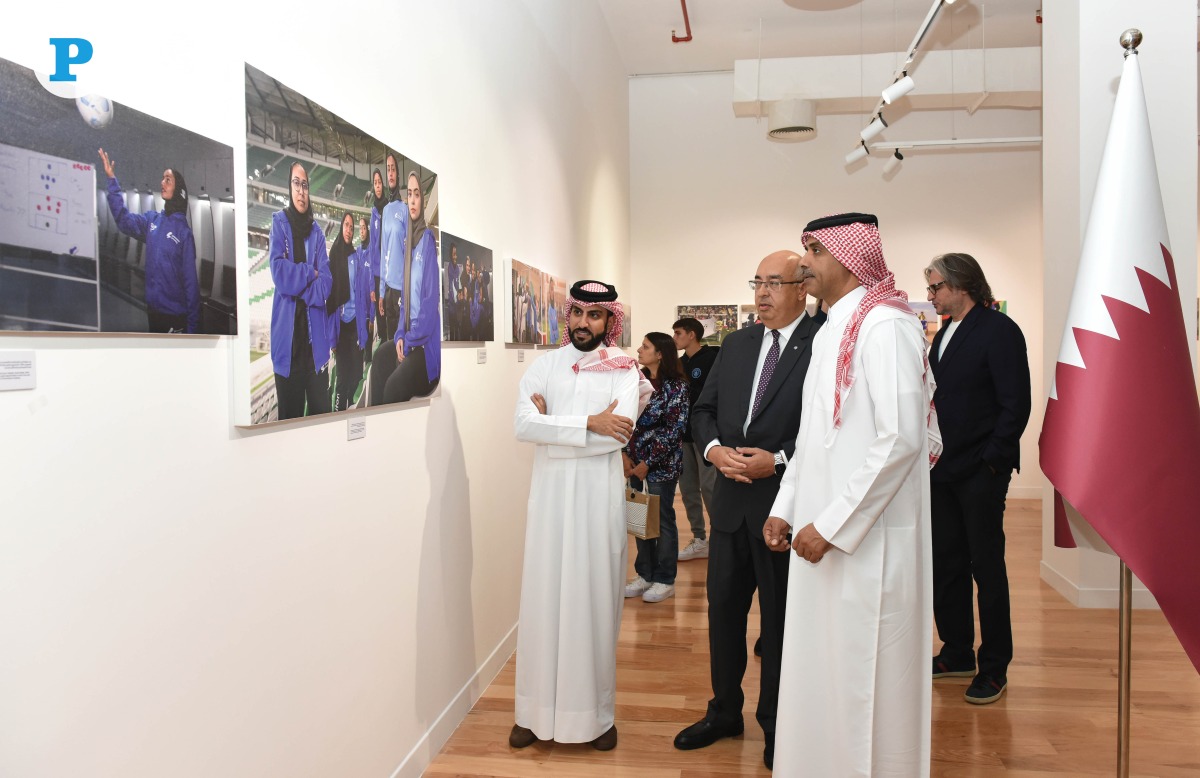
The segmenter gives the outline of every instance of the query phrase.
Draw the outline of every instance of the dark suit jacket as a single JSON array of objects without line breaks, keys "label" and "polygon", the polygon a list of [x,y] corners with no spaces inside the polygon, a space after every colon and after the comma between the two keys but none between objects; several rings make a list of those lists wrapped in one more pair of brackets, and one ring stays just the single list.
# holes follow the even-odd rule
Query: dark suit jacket
[{"label": "dark suit jacket", "polygon": [[931,474],[931,482],[946,482],[968,477],[986,463],[999,472],[1008,473],[1020,466],[1019,441],[1029,419],[1031,408],[1031,383],[1025,339],[1018,325],[1006,315],[985,306],[975,305],[960,322],[940,360],[937,355],[946,330],[943,326],[935,336],[928,356],[937,384],[934,400],[944,446],[942,455]]},{"label": "dark suit jacket", "polygon": [[[791,459],[800,422],[803,382],[810,362],[812,339],[827,317],[820,311],[816,318],[803,317],[782,352],[757,415],[751,421],[744,436],[742,427],[750,407],[757,363],[766,329],[762,323],[728,334],[692,413],[692,431],[695,442],[703,451],[714,438],[729,447],[756,447],[772,452],[782,451]],[[763,527],[779,487],[780,478],[774,475],[745,485],[718,475],[714,491],[714,502],[711,519],[713,528],[728,532],[736,530],[744,520],[752,536],[761,539]]]}]

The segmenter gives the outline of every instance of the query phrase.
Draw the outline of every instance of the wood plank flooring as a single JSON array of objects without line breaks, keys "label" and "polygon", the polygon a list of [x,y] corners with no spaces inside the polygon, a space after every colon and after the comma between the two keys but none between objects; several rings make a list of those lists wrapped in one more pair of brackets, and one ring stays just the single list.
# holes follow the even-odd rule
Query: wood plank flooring
[{"label": "wood plank flooring", "polygon": [[[983,706],[968,705],[961,697],[970,679],[942,679],[933,683],[933,776],[1069,776],[1116,775],[1117,611],[1074,608],[1039,578],[1041,509],[1039,501],[1010,501],[1006,523],[1016,656],[1009,672],[1009,690],[999,702]],[[506,744],[512,723],[515,659],[509,661],[427,771],[426,776],[632,776],[638,778],[708,778],[714,776],[770,776],[762,763],[763,737],[753,718],[758,682],[758,662],[752,658],[745,681],[747,733],[692,752],[677,751],[671,744],[676,732],[702,717],[710,694],[705,589],[705,560],[680,563],[675,597],[657,605],[627,599],[618,649],[617,749],[603,754],[587,746],[540,743],[518,752]],[[1160,612],[1135,610],[1133,631],[1131,776],[1200,776],[1200,680]],[[681,504],[676,502],[682,545],[691,539]],[[751,615],[750,646],[756,637],[757,613]]]}]

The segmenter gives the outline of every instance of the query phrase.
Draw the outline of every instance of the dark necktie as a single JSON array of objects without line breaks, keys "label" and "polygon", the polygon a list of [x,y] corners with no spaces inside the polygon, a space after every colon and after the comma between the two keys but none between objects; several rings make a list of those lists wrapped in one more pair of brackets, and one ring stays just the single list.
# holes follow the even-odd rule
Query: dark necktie
[{"label": "dark necktie", "polygon": [[779,343],[779,330],[771,330],[773,342],[766,356],[762,369],[754,399],[751,416],[752,419],[757,416],[760,406],[778,362],[780,352]]}]

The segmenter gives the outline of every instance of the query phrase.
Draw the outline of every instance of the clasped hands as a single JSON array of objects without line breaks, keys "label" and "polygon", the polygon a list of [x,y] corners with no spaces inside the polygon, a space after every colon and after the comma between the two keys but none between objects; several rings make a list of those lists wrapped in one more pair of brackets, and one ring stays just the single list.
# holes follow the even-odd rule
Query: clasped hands
[{"label": "clasped hands", "polygon": [[761,448],[749,447],[740,447],[714,446],[708,451],[707,459],[714,466],[726,477],[741,483],[749,483],[754,480],[768,477],[775,474],[774,454]]},{"label": "clasped hands", "polygon": [[[797,532],[790,543],[790,547],[802,558],[812,563],[817,563],[834,546],[821,536],[811,522]],[[786,552],[789,547],[787,535],[791,528],[787,522],[777,517],[769,517],[764,525],[763,532],[765,543],[770,551]]]}]

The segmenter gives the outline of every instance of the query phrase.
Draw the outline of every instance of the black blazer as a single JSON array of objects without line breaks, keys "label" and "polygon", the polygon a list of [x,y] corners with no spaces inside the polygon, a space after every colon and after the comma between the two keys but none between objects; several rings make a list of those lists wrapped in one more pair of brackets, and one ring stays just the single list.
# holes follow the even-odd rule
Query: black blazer
[{"label": "black blazer", "polygon": [[[729,447],[751,446],[774,452],[782,451],[791,459],[800,422],[803,382],[810,363],[812,339],[827,317],[822,311],[814,318],[803,316],[782,352],[757,415],[751,421],[744,436],[741,430],[750,406],[757,363],[766,329],[762,323],[728,334],[692,413],[692,435],[702,452],[714,438]],[[752,537],[762,538],[762,529],[779,488],[780,478],[774,475],[745,484],[717,475],[711,526],[724,531],[734,531],[746,520]]]},{"label": "black blazer", "polygon": [[1025,339],[1018,325],[1005,314],[977,304],[960,321],[942,357],[937,356],[946,329],[941,327],[933,340],[929,356],[937,387],[934,400],[944,446],[942,455],[931,474],[931,481],[942,482],[957,480],[969,476],[986,463],[999,472],[1008,473],[1020,467],[1019,441],[1031,413],[1031,383]]}]

